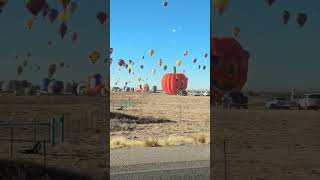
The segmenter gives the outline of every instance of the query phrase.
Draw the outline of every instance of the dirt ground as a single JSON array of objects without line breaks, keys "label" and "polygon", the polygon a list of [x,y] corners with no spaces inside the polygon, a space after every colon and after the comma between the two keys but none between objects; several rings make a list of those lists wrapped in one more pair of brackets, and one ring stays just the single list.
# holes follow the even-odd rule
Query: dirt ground
[{"label": "dirt ground", "polygon": [[[210,97],[196,96],[171,96],[160,93],[145,93],[123,92],[112,92],[111,95],[110,112],[121,113],[141,118],[144,117],[150,120],[146,120],[142,123],[130,123],[130,119],[126,122],[115,122],[117,119],[111,119],[111,138],[119,136],[123,136],[130,139],[141,140],[149,138],[164,137],[172,135],[173,136],[189,136],[193,134],[202,133],[209,135],[210,133]],[[122,110],[118,110],[123,106]]]},{"label": "dirt ground", "polygon": [[[0,139],[1,143],[0,152],[0,158],[7,159],[16,159],[27,160],[40,163],[46,162],[46,166],[51,166],[82,173],[87,173],[96,177],[104,176],[106,172],[106,162],[105,143],[106,133],[105,129],[106,97],[99,98],[81,97],[68,97],[56,96],[28,97],[2,96],[0,99]],[[65,142],[61,143],[61,132],[59,126],[56,126],[55,137],[56,141],[54,147],[50,143],[50,132],[48,126],[39,126],[35,128],[35,126],[14,126],[13,131],[13,149],[11,158],[11,131],[10,126],[5,126],[5,124],[13,122],[14,124],[37,123],[50,123],[50,119],[54,116],[61,115],[63,113],[65,117]],[[33,147],[35,141],[42,141],[46,140],[46,157],[44,161],[43,149],[44,143],[42,146],[40,154],[25,154],[20,152]]]},{"label": "dirt ground", "polygon": [[[226,161],[226,169],[227,179],[232,180],[285,180],[304,179],[313,180],[320,179],[320,145],[319,141],[320,135],[320,111],[300,111],[295,109],[291,110],[263,110],[263,98],[249,97],[249,103],[252,103],[248,110],[230,110],[214,109],[214,121],[212,125],[212,141],[213,145],[211,151],[213,179],[225,179],[225,159]],[[224,151],[224,141],[226,141],[225,152]]]}]

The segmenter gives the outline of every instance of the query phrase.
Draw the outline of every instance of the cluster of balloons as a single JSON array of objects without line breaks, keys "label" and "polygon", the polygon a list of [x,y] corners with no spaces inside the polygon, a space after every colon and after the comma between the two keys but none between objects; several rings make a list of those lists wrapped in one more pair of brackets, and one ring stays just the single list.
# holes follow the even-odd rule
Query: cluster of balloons
[{"label": "cluster of balloons", "polygon": [[[129,74],[135,75],[135,73],[133,71],[134,63],[135,65],[134,61],[130,59],[126,62],[124,59],[120,58],[118,61],[119,71],[121,68],[125,68],[127,69]],[[159,58],[157,62],[158,66],[164,70],[165,72],[168,68],[168,67],[165,63],[164,65],[164,60],[161,58]],[[148,52],[149,56],[152,57],[156,54],[156,51],[153,49],[149,49]],[[179,66],[183,65],[182,64],[182,60],[181,59],[177,59],[176,61],[176,65]],[[152,68],[150,72],[151,72],[152,75],[156,75],[157,71],[155,68]],[[189,54],[188,50],[184,50],[183,52],[183,56],[188,56]],[[139,83],[140,82],[145,80],[141,77],[137,77],[136,79]],[[206,69],[206,65],[200,66],[202,65],[199,65],[199,69],[203,69],[204,70]],[[141,70],[145,68],[146,67],[142,64],[141,64],[138,66]],[[192,61],[194,64],[197,63],[197,58],[193,58]],[[202,57],[206,58],[208,57],[208,53],[204,53]],[[141,60],[145,60],[145,56],[141,56]],[[110,53],[114,52],[113,51],[113,48],[110,48]],[[114,83],[116,85],[120,82],[118,81]],[[128,84],[128,80],[125,84],[126,85]],[[183,73],[185,73],[185,70],[183,70]],[[145,79],[148,80],[148,78]]]}]

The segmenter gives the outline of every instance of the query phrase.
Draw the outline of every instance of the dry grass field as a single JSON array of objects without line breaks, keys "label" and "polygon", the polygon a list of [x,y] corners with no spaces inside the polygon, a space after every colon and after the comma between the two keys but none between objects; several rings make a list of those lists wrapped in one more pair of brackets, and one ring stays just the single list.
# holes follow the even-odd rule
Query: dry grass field
[{"label": "dry grass field", "polygon": [[[225,162],[224,154],[226,154],[226,169],[227,179],[232,180],[300,180],[304,179],[313,180],[320,179],[320,130],[320,111],[279,110],[263,110],[263,99],[249,97],[249,102],[254,105],[249,106],[249,110],[228,110],[216,109],[214,112],[214,119],[212,132],[213,136],[213,147],[211,155],[213,160],[212,164],[213,178],[218,179],[225,179]],[[223,141],[226,140],[226,153],[224,153]]]},{"label": "dry grass field", "polygon": [[[43,142],[40,154],[28,154],[20,153],[24,150],[32,148],[34,144],[33,140],[40,141],[46,140],[46,165],[83,173],[88,173],[95,176],[102,176],[105,172],[106,162],[104,157],[106,157],[105,150],[105,110],[105,105],[106,99],[103,97],[99,98],[81,97],[68,97],[56,96],[28,97],[0,96],[0,139],[1,143],[0,154],[0,158],[8,159],[12,158],[22,160],[27,160],[40,163],[44,163],[43,148]],[[12,119],[13,123],[49,123],[52,116],[65,114],[65,142],[61,144],[60,128],[56,126],[56,143],[53,148],[49,141],[49,127],[44,127],[24,126],[14,126],[13,131],[13,140],[27,140],[26,142],[16,141],[13,142],[13,155],[11,158],[11,127],[1,125],[11,122]]]},{"label": "dry grass field", "polygon": [[210,140],[210,109],[209,105],[210,97],[206,97],[200,96],[196,97],[192,96],[169,96],[162,93],[144,93],[122,92],[112,92],[111,95],[110,111],[112,112],[111,125],[111,148],[131,146],[163,146],[189,144],[208,144]]}]

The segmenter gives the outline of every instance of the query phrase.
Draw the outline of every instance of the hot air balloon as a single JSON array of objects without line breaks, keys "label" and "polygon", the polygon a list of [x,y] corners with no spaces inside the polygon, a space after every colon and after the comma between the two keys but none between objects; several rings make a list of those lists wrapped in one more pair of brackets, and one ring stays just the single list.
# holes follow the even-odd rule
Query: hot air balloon
[{"label": "hot air balloon", "polygon": [[75,1],[73,1],[69,4],[68,9],[72,14],[78,9],[78,3]]},{"label": "hot air balloon", "polygon": [[129,68],[128,71],[129,75],[131,72],[131,68]]},{"label": "hot air balloon", "polygon": [[54,74],[56,71],[56,64],[50,64],[48,67],[48,77],[51,78]]},{"label": "hot air balloon", "polygon": [[193,60],[193,63],[196,63],[197,61],[197,59],[195,57]]},{"label": "hot air balloon", "polygon": [[151,71],[154,76],[156,74],[156,70],[155,69],[151,69],[153,70]]},{"label": "hot air balloon", "polygon": [[59,31],[60,33],[61,38],[63,39],[66,34],[66,33],[68,29],[67,25],[65,23],[61,23]]},{"label": "hot air balloon", "polygon": [[211,58],[210,69],[213,73],[211,73],[211,80],[210,84],[211,84],[214,90],[214,101],[220,104],[222,99],[221,99],[224,93],[227,92],[234,91],[232,90],[240,91],[245,84],[247,80],[249,53],[241,47],[240,43],[236,40],[232,38],[220,38],[222,39],[215,38],[211,38],[210,47]]},{"label": "hot air balloon", "polygon": [[100,12],[97,14],[97,18],[101,24],[104,24],[105,20],[106,22],[107,14],[104,12]]},{"label": "hot air balloon", "polygon": [[241,31],[239,27],[237,27],[237,26],[233,28],[233,32],[234,36],[238,37],[237,36],[239,35],[240,31]]},{"label": "hot air balloon", "polygon": [[32,17],[28,17],[26,21],[26,25],[29,30],[32,28],[34,22],[34,18]]},{"label": "hot air balloon", "polygon": [[132,60],[130,60],[128,61],[129,65],[132,65],[133,61],[132,63]]},{"label": "hot air balloon", "polygon": [[166,72],[167,66],[167,65],[164,65],[164,69]]},{"label": "hot air balloon", "polygon": [[153,49],[150,49],[149,52],[150,56],[153,56],[155,52]]},{"label": "hot air balloon", "polygon": [[207,69],[206,68],[206,65],[203,65],[203,70]]},{"label": "hot air balloon", "polygon": [[158,62],[159,66],[162,66],[163,60],[161,59],[160,58]]},{"label": "hot air balloon", "polygon": [[58,14],[58,19],[61,21],[59,22],[66,23],[68,20],[68,16],[66,12],[63,11]]},{"label": "hot air balloon", "polygon": [[66,9],[68,6],[71,0],[59,0],[64,9]]},{"label": "hot air balloon", "polygon": [[285,12],[284,10],[282,14],[283,24],[287,24],[290,18],[290,14],[289,11],[285,10]]},{"label": "hot air balloon", "polygon": [[140,82],[141,80],[140,76],[137,80]]},{"label": "hot air balloon", "polygon": [[179,58],[176,62],[176,65],[179,66],[183,63],[182,62]]},{"label": "hot air balloon", "polygon": [[60,64],[60,68],[63,68],[65,64],[64,62],[60,62],[59,66]]},{"label": "hot air balloon", "polygon": [[119,66],[123,66],[125,63],[125,61],[123,59],[119,59],[118,64]]},{"label": "hot air balloon", "polygon": [[100,53],[97,51],[93,51],[89,54],[89,58],[92,64],[94,64],[98,61],[100,57]]},{"label": "hot air balloon", "polygon": [[42,16],[45,18],[48,14],[50,12],[50,8],[48,3],[46,2],[42,9]]},{"label": "hot air balloon", "polygon": [[274,4],[276,0],[266,0],[267,4],[268,2],[269,7],[270,7]]},{"label": "hot air balloon", "polygon": [[18,65],[17,70],[17,75],[20,76],[23,71],[23,67],[20,65]]},{"label": "hot air balloon", "polygon": [[198,65],[198,69],[201,69],[201,65]]},{"label": "hot air balloon", "polygon": [[71,41],[74,43],[77,41],[78,35],[76,32],[72,32],[71,35]]},{"label": "hot air balloon", "polygon": [[114,53],[113,52],[113,48],[110,48],[110,54]]},{"label": "hot air balloon", "polygon": [[48,15],[48,17],[51,23],[55,21],[55,20],[58,16],[59,12],[55,9],[53,9],[55,8],[51,9]]},{"label": "hot air balloon", "polygon": [[8,1],[9,0],[0,0],[0,15],[1,13],[3,8],[7,5]]},{"label": "hot air balloon", "polygon": [[188,55],[188,51],[186,49],[184,52],[184,56],[187,56]]},{"label": "hot air balloon", "polygon": [[205,52],[204,57],[207,58],[208,54],[206,53]]},{"label": "hot air balloon", "polygon": [[168,1],[164,1],[163,4],[164,7],[167,7],[168,5]]},{"label": "hot air balloon", "polygon": [[144,56],[141,56],[141,59],[144,59]]},{"label": "hot air balloon", "polygon": [[306,22],[308,17],[307,16],[305,13],[298,13],[296,20],[300,27],[303,27],[304,26]]},{"label": "hot air balloon", "polygon": [[140,65],[140,68],[143,69],[144,67],[144,65]]},{"label": "hot air balloon", "polygon": [[23,61],[23,66],[26,67],[28,63],[28,61],[26,60]]},{"label": "hot air balloon", "polygon": [[128,64],[124,64],[125,68],[128,69],[129,65]]},{"label": "hot air balloon", "polygon": [[51,47],[52,45],[52,41],[50,39],[48,42],[48,46]]},{"label": "hot air balloon", "polygon": [[188,82],[188,78],[182,73],[176,73],[176,67],[174,67],[174,72],[172,73],[168,73],[164,75],[161,82],[163,91],[167,94],[170,95],[176,95],[182,90],[186,90],[187,88]]},{"label": "hot air balloon", "polygon": [[46,4],[46,1],[44,0],[27,0],[27,4],[26,6],[30,13],[34,15],[35,16],[39,15],[38,14],[43,8]]},{"label": "hot air balloon", "polygon": [[219,14],[221,15],[226,11],[224,10],[228,7],[229,1],[230,0],[215,0],[215,2],[216,8]]}]

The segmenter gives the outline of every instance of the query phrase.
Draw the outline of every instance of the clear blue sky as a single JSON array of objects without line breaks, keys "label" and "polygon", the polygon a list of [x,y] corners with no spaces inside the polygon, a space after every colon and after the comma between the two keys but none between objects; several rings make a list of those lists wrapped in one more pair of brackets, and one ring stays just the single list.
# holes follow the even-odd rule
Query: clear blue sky
[{"label": "clear blue sky", "polygon": [[[320,1],[313,0],[309,1],[293,0],[282,1],[278,0],[270,9],[264,0],[258,1],[247,0],[245,1],[230,1],[230,5],[223,16],[219,16],[214,10],[214,35],[219,37],[226,36],[232,36],[232,28],[238,25],[241,29],[241,33],[238,39],[246,49],[250,50],[251,58],[251,62],[249,65],[249,75],[246,87],[262,89],[268,88],[273,89],[281,89],[296,88],[300,89],[311,88],[315,88],[320,89],[320,83],[319,79],[320,73],[319,69],[320,65],[320,49],[318,44],[320,39],[319,33],[320,31],[320,10],[319,12]],[[303,12],[308,15],[308,20],[303,29],[299,28],[295,21],[296,13]],[[283,10],[287,10],[291,12],[291,19],[288,25],[282,25],[281,14]]]},{"label": "clear blue sky", "polygon": [[[79,7],[75,14],[70,16],[68,23],[69,31],[66,35],[64,40],[61,40],[58,32],[60,23],[58,19],[52,24],[46,19],[44,21],[41,15],[33,26],[31,32],[26,28],[25,21],[31,15],[26,9],[25,1],[15,0],[8,3],[0,17],[1,28],[0,29],[1,44],[0,63],[0,80],[6,80],[17,79],[16,70],[16,66],[25,59],[21,58],[29,52],[33,55],[23,74],[23,78],[33,82],[39,82],[42,78],[47,77],[47,65],[63,61],[71,66],[71,70],[61,69],[57,69],[56,79],[65,80],[85,80],[87,76],[96,73],[100,73],[106,76],[106,67],[103,61],[105,56],[101,57],[100,62],[94,65],[90,64],[88,56],[90,51],[97,50],[103,55],[106,50],[106,45],[107,29],[106,24],[102,25],[97,21],[96,16],[97,12],[102,11],[106,11],[106,1],[100,0],[75,0],[79,3]],[[78,33],[78,40],[75,46],[72,44],[69,33],[74,31]],[[61,10],[61,6],[57,0],[47,0],[51,7]],[[47,43],[50,39],[53,43],[50,49]],[[37,65],[41,65],[41,70],[37,72]],[[17,61],[16,55],[21,56]]]},{"label": "clear blue sky", "polygon": [[[209,71],[210,55],[206,58],[202,55],[207,52],[209,55],[210,43],[210,0],[195,1],[177,0],[170,0],[167,9],[162,6],[162,0],[142,0],[138,1],[126,0],[111,0],[110,8],[111,10],[110,35],[110,45],[114,50],[112,55],[113,61],[111,65],[111,87],[119,80],[118,86],[123,87],[125,82],[130,82],[131,87],[138,85],[137,77],[144,79],[149,81],[141,82],[141,84],[147,82],[149,86],[156,85],[161,88],[161,78],[166,73],[173,72],[172,68],[179,57],[182,61],[182,65],[176,68],[178,72],[186,71],[186,74],[189,79],[188,89],[209,89],[210,82]],[[136,74],[131,76],[124,67],[119,70],[118,61],[121,58],[127,61],[130,59],[135,62],[132,71]],[[169,67],[166,72],[158,64],[159,57],[163,59],[163,63]],[[148,55],[148,50],[152,48],[156,51],[152,57]],[[198,64],[207,66],[206,70],[198,69]],[[183,53],[186,48],[189,52],[188,56],[184,57]],[[193,64],[192,58],[198,58],[197,64]],[[156,76],[152,75],[151,70],[156,69]],[[142,70],[138,67],[143,63],[144,69]],[[139,57],[145,56],[144,61]]]}]

